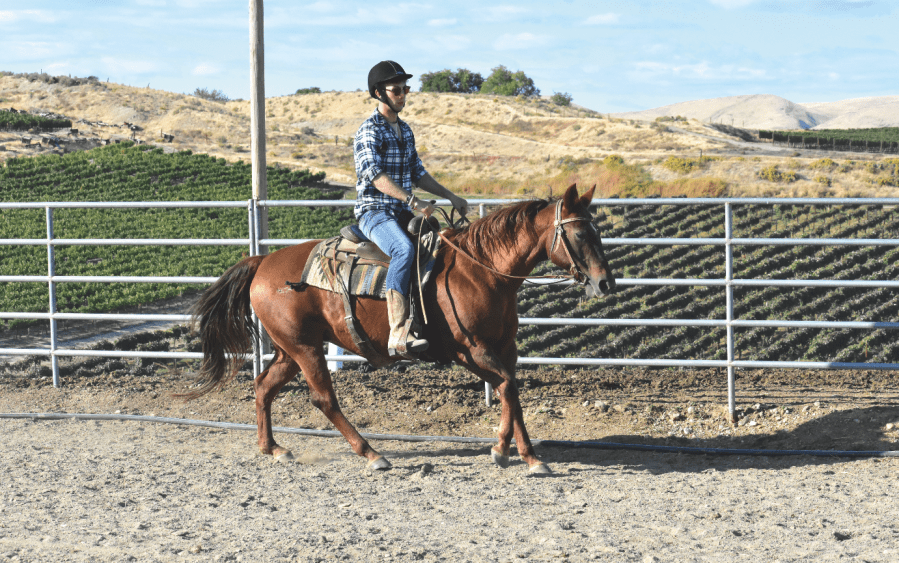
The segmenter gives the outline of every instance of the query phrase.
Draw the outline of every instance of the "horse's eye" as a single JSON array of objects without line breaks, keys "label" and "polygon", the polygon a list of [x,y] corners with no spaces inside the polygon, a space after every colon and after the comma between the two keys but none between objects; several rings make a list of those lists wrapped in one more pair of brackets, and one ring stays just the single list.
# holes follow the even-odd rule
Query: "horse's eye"
[{"label": "horse's eye", "polygon": [[583,231],[579,231],[576,235],[577,238],[581,240],[585,240],[587,237],[587,233]]}]

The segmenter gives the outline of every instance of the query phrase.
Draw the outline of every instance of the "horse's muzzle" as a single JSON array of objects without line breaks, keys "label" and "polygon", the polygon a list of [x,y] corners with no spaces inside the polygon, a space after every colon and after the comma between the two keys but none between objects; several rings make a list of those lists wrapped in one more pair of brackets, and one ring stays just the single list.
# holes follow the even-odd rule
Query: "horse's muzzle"
[{"label": "horse's muzzle", "polygon": [[600,295],[611,295],[615,290],[616,284],[614,276],[607,275],[597,279],[591,278],[586,286],[586,293],[589,299]]}]

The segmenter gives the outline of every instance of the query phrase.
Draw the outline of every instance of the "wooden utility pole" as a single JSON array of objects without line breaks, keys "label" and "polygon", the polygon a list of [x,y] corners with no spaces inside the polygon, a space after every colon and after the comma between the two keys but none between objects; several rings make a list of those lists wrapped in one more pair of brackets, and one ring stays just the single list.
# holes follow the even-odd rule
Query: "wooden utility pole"
[{"label": "wooden utility pole", "polygon": [[[252,162],[252,197],[256,200],[267,200],[265,115],[264,64],[264,37],[263,0],[249,0],[250,32],[251,98],[251,140]],[[260,224],[258,230],[260,238],[268,238],[267,208],[262,207],[259,213]],[[260,254],[267,254],[267,247],[260,245]]]}]

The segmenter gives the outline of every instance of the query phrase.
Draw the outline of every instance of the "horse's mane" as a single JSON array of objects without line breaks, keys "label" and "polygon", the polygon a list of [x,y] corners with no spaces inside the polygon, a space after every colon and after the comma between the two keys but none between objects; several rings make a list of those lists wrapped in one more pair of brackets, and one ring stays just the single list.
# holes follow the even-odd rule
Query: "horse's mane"
[{"label": "horse's mane", "polygon": [[538,236],[534,227],[536,215],[555,200],[535,199],[506,206],[478,220],[463,228],[447,233],[448,237],[458,246],[474,257],[483,258],[508,249],[516,244],[520,231],[524,228],[528,235],[534,238]]}]

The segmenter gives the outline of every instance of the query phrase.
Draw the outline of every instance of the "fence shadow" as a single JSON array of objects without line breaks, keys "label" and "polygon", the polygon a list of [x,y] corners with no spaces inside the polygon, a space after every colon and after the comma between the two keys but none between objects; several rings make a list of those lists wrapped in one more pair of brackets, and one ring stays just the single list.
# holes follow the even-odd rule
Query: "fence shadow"
[{"label": "fence shadow", "polygon": [[[747,469],[782,469],[798,467],[844,464],[871,456],[829,456],[826,452],[849,451],[899,451],[899,441],[894,441],[898,431],[888,432],[884,430],[885,420],[899,420],[899,407],[873,406],[830,413],[803,423],[793,429],[739,436],[719,436],[707,438],[651,438],[637,434],[619,434],[598,437],[594,440],[574,441],[564,443],[546,441],[535,446],[539,457],[558,470],[560,476],[581,470],[577,468],[563,469],[566,464],[592,466],[597,468],[626,466],[631,470],[659,473],[696,473],[712,469],[719,471]],[[431,457],[436,465],[463,466],[488,462],[490,444],[466,444],[453,447],[439,447],[431,450],[419,448],[411,452],[384,445],[380,447],[392,460],[424,456]],[[679,453],[663,451],[599,448],[594,443],[736,450],[775,450],[771,455],[742,453]],[[513,444],[511,470],[521,469],[523,465]],[[822,455],[781,455],[776,452],[797,451],[822,452]]]},{"label": "fence shadow", "polygon": [[[845,411],[832,412],[800,424],[792,429],[738,436],[718,436],[707,438],[667,438],[655,439],[640,435],[608,435],[594,441],[611,444],[638,444],[644,446],[667,446],[740,450],[774,450],[772,455],[741,453],[697,454],[605,449],[592,449],[589,441],[573,442],[570,446],[546,444],[541,446],[544,459],[558,463],[582,463],[601,466],[605,465],[628,464],[644,470],[657,471],[699,472],[711,468],[721,470],[750,468],[793,467],[841,464],[862,458],[856,457],[827,455],[830,451],[899,451],[899,443],[896,439],[897,431],[885,432],[886,421],[899,421],[899,407],[887,406],[872,406]],[[796,451],[822,452],[822,455],[780,455],[775,452]],[[659,463],[660,458],[669,461],[673,458],[680,460],[677,464]]]}]

